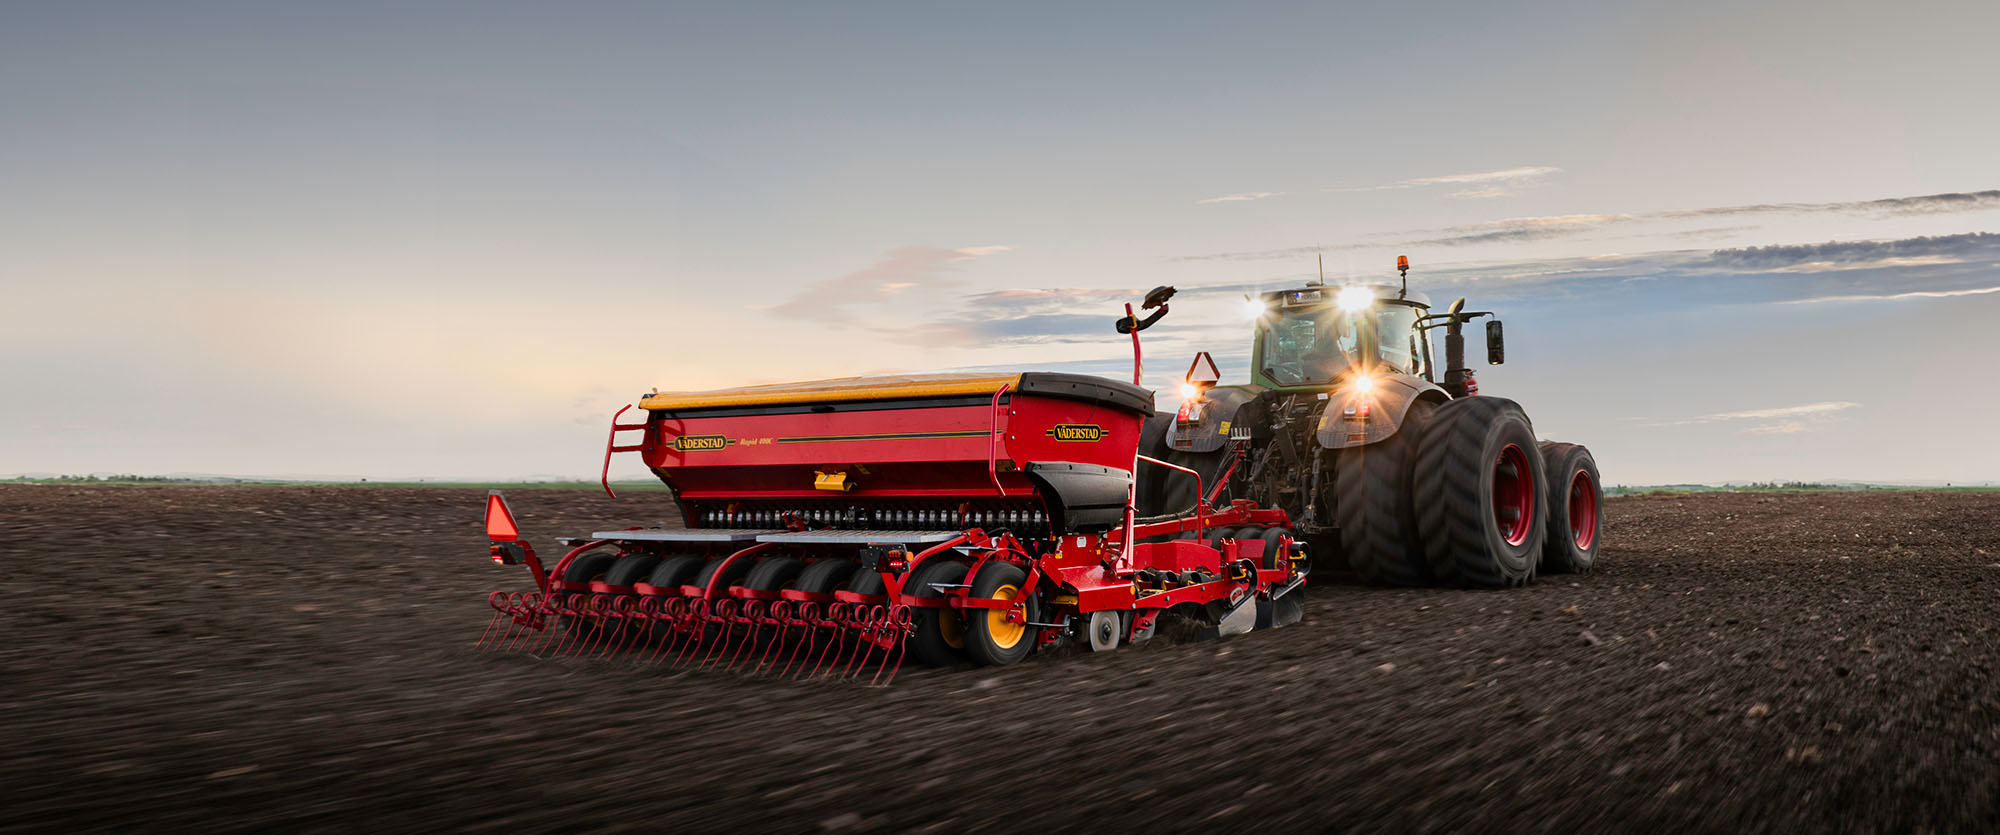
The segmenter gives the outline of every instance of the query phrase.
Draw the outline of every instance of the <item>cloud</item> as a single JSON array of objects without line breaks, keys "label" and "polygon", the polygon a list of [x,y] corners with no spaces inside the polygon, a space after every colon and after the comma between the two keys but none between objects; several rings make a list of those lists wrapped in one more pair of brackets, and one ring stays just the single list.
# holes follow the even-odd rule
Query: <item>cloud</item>
[{"label": "cloud", "polygon": [[1247,192],[1225,195],[1196,201],[1197,205],[1233,202],[1245,202],[1283,195],[1287,192]]},{"label": "cloud", "polygon": [[769,308],[770,312],[789,318],[811,320],[824,323],[846,323],[853,320],[846,309],[850,305],[870,303],[919,285],[946,286],[950,283],[941,276],[961,262],[1010,250],[1010,246],[981,246],[953,249],[942,249],[924,246],[908,246],[886,252],[867,268],[809,284],[785,301]]},{"label": "cloud", "polygon": [[1832,241],[1820,244],[1782,245],[1716,250],[1711,257],[1716,266],[1741,271],[1810,273],[1883,267],[1920,266],[1959,263],[1984,256],[2000,258],[2000,234],[1983,232],[1889,240]]},{"label": "cloud", "polygon": [[[1577,214],[1496,220],[1480,224],[1413,231],[1373,237],[1366,241],[1323,247],[1296,247],[1258,251],[1169,256],[1171,262],[1212,260],[1231,261],[1277,260],[1320,251],[1391,247],[1450,247],[1571,237],[1601,230],[1608,225],[1766,214],[1848,213],[1888,217],[2000,210],[2000,189],[1827,203],[1767,203],[1639,213]],[[1744,230],[1756,227],[1739,226],[1682,233],[1689,235]],[[1456,177],[1494,177],[1512,172],[1540,170],[1527,168]],[[1407,187],[1401,183],[1355,190]],[[1448,178],[1428,178],[1404,183],[1442,181]]]},{"label": "cloud", "polygon": [[1918,298],[1943,298],[2000,293],[2000,286],[1938,291],[1913,291],[1883,294],[1856,294],[1823,296],[1789,300],[1781,302],[1787,304],[1799,304],[1829,302],[1894,300]]},{"label": "cloud", "polygon": [[1818,428],[1841,412],[1860,407],[1858,403],[1846,401],[1822,401],[1789,406],[1715,413],[1677,420],[1655,422],[1646,425],[1656,427],[1721,423],[1736,423],[1742,425],[1741,431],[1748,434],[1793,434]]},{"label": "cloud", "polygon": [[1648,216],[1668,219],[1765,214],[1855,213],[1896,216],[1953,213],[2000,209],[2000,189],[1971,192],[1958,192],[1857,201],[1814,203],[1770,203],[1678,210],[1654,213]]},{"label": "cloud", "polygon": [[1495,198],[1507,195],[1509,192],[1497,186],[1490,186],[1482,188],[1448,193],[1446,197],[1456,199],[1486,199]]},{"label": "cloud", "polygon": [[1524,166],[1509,169],[1403,180],[1386,187],[1393,188],[1402,188],[1438,185],[1484,184],[1530,180],[1561,172],[1560,168],[1549,166]]}]

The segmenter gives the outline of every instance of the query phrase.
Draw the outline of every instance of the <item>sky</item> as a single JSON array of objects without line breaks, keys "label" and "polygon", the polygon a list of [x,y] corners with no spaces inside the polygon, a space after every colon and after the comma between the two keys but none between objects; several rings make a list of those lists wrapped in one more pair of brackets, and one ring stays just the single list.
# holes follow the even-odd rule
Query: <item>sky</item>
[{"label": "sky", "polygon": [[1085,4],[227,3],[0,2],[0,474],[96,472],[397,479],[594,478],[611,414],[643,393],[850,375],[977,368],[1068,369],[1129,376],[1129,345],[1110,328],[1122,304],[1163,283],[1181,288],[1169,317],[1148,333],[1147,385],[1170,392],[1195,350],[1214,352],[1228,381],[1248,378],[1243,293],[1299,285],[1323,266],[1329,283],[1393,281],[1396,255],[1410,256],[1412,289],[1497,312],[1507,325],[1508,364],[1481,369],[1482,392],[1519,400],[1544,438],[1589,444],[1611,484],[1824,480],[2000,481],[1999,389],[1985,379],[2000,350],[2000,49],[2000,3],[1669,3]]}]

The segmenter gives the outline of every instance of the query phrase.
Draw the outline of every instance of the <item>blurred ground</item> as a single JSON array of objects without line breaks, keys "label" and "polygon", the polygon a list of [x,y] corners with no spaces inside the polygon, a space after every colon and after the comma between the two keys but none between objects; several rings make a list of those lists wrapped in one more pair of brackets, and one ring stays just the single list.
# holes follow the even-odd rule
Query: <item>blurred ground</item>
[{"label": "blurred ground", "polygon": [[[1304,624],[1210,643],[1153,642],[1106,655],[1060,654],[1004,669],[909,670],[888,690],[472,652],[487,619],[486,590],[524,587],[525,573],[485,561],[478,491],[367,488],[0,485],[0,559],[9,567],[0,662],[0,829],[623,829],[717,831],[1128,829],[1416,830],[1995,831],[2000,817],[2000,494],[1925,492],[1651,495],[1609,501],[1607,550],[1597,573],[1506,592],[1375,590],[1332,578],[1313,587]],[[551,537],[666,519],[666,497],[535,491],[515,498],[525,532],[555,552]]]}]

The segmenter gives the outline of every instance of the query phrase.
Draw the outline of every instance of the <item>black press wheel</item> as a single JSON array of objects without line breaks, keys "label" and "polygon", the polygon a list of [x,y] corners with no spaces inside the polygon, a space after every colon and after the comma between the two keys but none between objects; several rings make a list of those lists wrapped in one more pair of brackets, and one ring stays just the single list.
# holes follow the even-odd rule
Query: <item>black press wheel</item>
[{"label": "black press wheel", "polygon": [[825,559],[807,566],[799,575],[795,585],[797,590],[817,594],[829,594],[841,588],[854,569],[854,563],[839,559]]},{"label": "black press wheel", "polygon": [[1494,588],[1522,585],[1532,579],[1543,545],[1545,468],[1527,415],[1515,401],[1492,396],[1469,396],[1438,406],[1421,444],[1414,474],[1418,527],[1433,577],[1448,585]]},{"label": "black press wheel", "polygon": [[1412,403],[1394,435],[1375,443],[1340,450],[1335,461],[1335,508],[1340,546],[1351,568],[1365,581],[1398,586],[1428,585],[1432,574],[1420,539],[1413,493],[1415,464],[1438,405],[1426,400]]},{"label": "black press wheel", "polygon": [[[648,585],[672,590],[672,595],[677,595],[682,586],[692,583],[695,577],[708,562],[703,557],[691,555],[678,555],[663,559],[654,568],[647,580]],[[648,629],[648,639],[656,642],[671,638],[673,628],[662,621],[654,621]]]},{"label": "black press wheel", "polygon": [[[915,631],[910,639],[909,650],[916,659],[929,666],[944,667],[956,665],[965,659],[963,624],[954,608],[913,607],[912,618]],[[963,582],[969,566],[954,560],[933,558],[924,562],[910,574],[903,587],[904,593],[913,597],[932,599],[943,597],[943,593],[932,585],[936,583],[955,584]]]},{"label": "black press wheel", "polygon": [[[561,579],[568,583],[583,585],[593,582],[605,580],[607,574],[618,559],[615,553],[595,552],[579,555],[570,562]],[[564,616],[560,619],[565,631],[591,630],[597,627],[597,619]],[[580,591],[567,594],[566,601],[574,607],[586,606],[591,599],[589,591]]]},{"label": "black press wheel", "polygon": [[1550,442],[1542,444],[1540,449],[1547,475],[1547,488],[1544,494],[1546,513],[1546,538],[1541,557],[1541,570],[1550,573],[1584,573],[1591,570],[1599,552],[1603,501],[1602,488],[1594,458],[1586,447],[1574,444]]},{"label": "black press wheel", "polygon": [[[604,582],[613,586],[631,586],[635,583],[647,581],[660,561],[658,557],[646,554],[631,554],[617,559],[604,575]],[[629,624],[617,620],[619,633],[611,638],[621,644],[634,638],[645,639],[650,630],[628,628]]]},{"label": "black press wheel", "polygon": [[[1017,663],[1031,652],[1037,640],[1038,628],[1025,624],[1008,622],[1008,610],[1000,609],[979,610],[967,617],[966,648],[969,655],[980,664],[999,666]],[[1012,600],[1020,598],[1028,574],[1019,566],[1003,562],[988,562],[971,581],[970,596],[974,598]],[[1040,611],[1031,597],[1027,606],[1027,621],[1037,620]]]}]

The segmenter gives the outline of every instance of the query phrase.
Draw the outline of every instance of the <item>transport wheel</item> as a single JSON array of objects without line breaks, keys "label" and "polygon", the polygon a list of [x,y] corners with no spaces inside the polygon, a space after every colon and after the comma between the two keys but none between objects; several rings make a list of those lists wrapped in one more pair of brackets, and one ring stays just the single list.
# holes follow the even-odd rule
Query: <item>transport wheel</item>
[{"label": "transport wheel", "polygon": [[1433,577],[1448,585],[1494,588],[1522,585],[1532,579],[1544,542],[1543,486],[1547,477],[1528,416],[1515,401],[1492,396],[1472,396],[1448,402],[1437,409],[1420,448],[1415,472],[1418,524]]},{"label": "transport wheel", "polygon": [[1285,564],[1284,555],[1280,553],[1282,537],[1290,536],[1296,539],[1296,535],[1289,529],[1283,528],[1271,528],[1263,531],[1261,536],[1265,544],[1264,555],[1261,562],[1261,567],[1267,570],[1273,570],[1281,567]]},{"label": "transport wheel", "polygon": [[[681,586],[691,583],[707,562],[704,558],[692,555],[678,555],[661,560],[653,570],[647,581],[650,585],[678,590]],[[663,622],[655,621],[649,626],[647,639],[656,642],[668,639],[672,634],[672,628]]]},{"label": "transport wheel", "polygon": [[[645,554],[631,554],[616,560],[604,575],[604,582],[616,586],[630,586],[637,582],[647,581],[660,561],[658,557]],[[614,642],[620,644],[636,639],[643,640],[649,636],[649,630],[640,630],[628,628],[628,623],[619,625],[620,634],[611,637]]]},{"label": "transport wheel", "polygon": [[1087,626],[1088,647],[1093,652],[1111,651],[1117,647],[1124,629],[1122,613],[1110,610],[1102,610],[1090,613]]},{"label": "transport wheel", "polygon": [[1547,488],[1544,494],[1546,513],[1546,536],[1539,569],[1548,573],[1585,573],[1592,569],[1598,553],[1603,501],[1601,484],[1594,458],[1585,446],[1551,442],[1542,444],[1540,451],[1547,475]]},{"label": "transport wheel", "polygon": [[[913,607],[912,616],[915,631],[910,640],[909,649],[914,657],[928,666],[939,667],[953,666],[965,660],[963,625],[955,609],[947,608]],[[933,599],[945,596],[932,583],[962,583],[969,567],[957,561],[933,558],[922,563],[909,577],[904,586],[904,593],[914,597]]]},{"label": "transport wheel", "polygon": [[[966,649],[972,658],[983,665],[1002,666],[1016,663],[1026,657],[1036,643],[1037,627],[1007,622],[1007,610],[988,609],[967,618]],[[1018,599],[1028,575],[1020,566],[1004,562],[988,562],[972,580],[970,593],[972,597],[1011,600]],[[1039,608],[1031,598],[1027,605],[1027,619],[1033,621],[1039,617]]]},{"label": "transport wheel", "polygon": [[1412,402],[1395,434],[1373,444],[1339,450],[1335,464],[1335,509],[1340,545],[1351,568],[1365,581],[1398,586],[1427,586],[1432,576],[1421,541],[1413,498],[1413,469],[1437,405],[1428,401]]},{"label": "transport wheel", "polygon": [[[579,555],[571,561],[562,578],[565,582],[581,584],[604,580],[608,572],[617,560],[617,555],[613,553],[598,552]],[[560,619],[565,631],[589,630],[598,627],[596,619],[565,616]],[[588,599],[588,592],[581,592],[576,600],[580,602]]]}]

